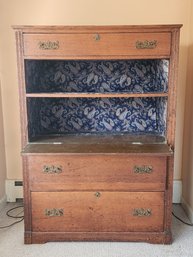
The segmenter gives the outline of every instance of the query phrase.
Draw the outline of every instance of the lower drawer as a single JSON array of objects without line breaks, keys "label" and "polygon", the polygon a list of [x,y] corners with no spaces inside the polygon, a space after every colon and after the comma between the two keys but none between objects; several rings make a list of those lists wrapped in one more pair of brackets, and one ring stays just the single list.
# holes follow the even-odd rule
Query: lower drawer
[{"label": "lower drawer", "polygon": [[164,211],[164,192],[105,192],[31,192],[32,204],[32,226],[34,232],[111,232],[144,231],[163,231]]}]

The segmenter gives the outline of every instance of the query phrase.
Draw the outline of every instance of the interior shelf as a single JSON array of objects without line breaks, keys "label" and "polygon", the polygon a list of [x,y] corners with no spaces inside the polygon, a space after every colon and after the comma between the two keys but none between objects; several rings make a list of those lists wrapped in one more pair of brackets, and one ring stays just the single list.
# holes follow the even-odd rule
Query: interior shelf
[{"label": "interior shelf", "polygon": [[28,93],[27,92],[26,97],[37,98],[44,98],[42,97],[49,98],[88,98],[109,98],[114,97],[112,98],[117,98],[122,97],[120,98],[125,98],[144,97],[142,98],[149,97],[166,97],[169,95],[166,93]]},{"label": "interior shelf", "polygon": [[[173,154],[173,153],[169,146],[165,143],[154,142],[148,141],[148,139],[152,140],[152,136],[146,137],[146,139],[139,136],[139,140],[147,143],[141,143],[134,141],[133,142],[130,140],[136,140],[136,138],[125,135],[87,135],[67,135],[60,138],[61,143],[51,142],[51,140],[54,140],[54,137],[47,137],[48,141],[44,140],[37,143],[31,143],[27,145],[21,154],[26,155],[31,154],[29,155],[48,154],[54,155],[57,154],[88,154],[86,155],[93,154],[136,154],[145,155],[149,154],[156,155],[165,155],[169,156]],[[157,141],[158,140],[162,139],[157,137]]]},{"label": "interior shelf", "polygon": [[126,133],[112,134],[108,133],[102,134],[81,133],[77,133],[75,134],[62,134],[64,135],[59,134],[36,136],[32,138],[30,143],[33,144],[72,144],[70,145],[77,144],[84,144],[82,145],[91,144],[97,145],[100,144],[105,144],[105,145],[114,143],[122,145],[125,144],[132,144],[136,145],[147,144],[164,144],[166,143],[165,138],[166,137],[155,134],[143,135],[145,134],[133,134],[133,135]]},{"label": "interior shelf", "polygon": [[92,134],[77,134],[55,135],[47,135],[35,137],[33,138],[32,142],[27,145],[21,154],[39,154],[44,153],[48,154],[67,153],[76,153],[74,154],[83,153],[90,154],[94,153],[103,154],[107,153],[126,154],[134,154],[138,153],[143,154],[147,154],[151,153],[155,155],[158,154],[169,155],[173,154],[170,148],[167,144],[164,137],[162,136],[150,134],[148,135],[132,135],[123,133],[121,134]]}]

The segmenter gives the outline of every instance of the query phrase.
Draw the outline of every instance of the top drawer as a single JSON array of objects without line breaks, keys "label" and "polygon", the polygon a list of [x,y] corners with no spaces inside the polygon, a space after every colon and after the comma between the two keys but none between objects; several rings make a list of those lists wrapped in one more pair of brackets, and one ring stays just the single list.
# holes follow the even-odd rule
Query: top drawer
[{"label": "top drawer", "polygon": [[166,57],[170,55],[171,33],[166,32],[164,33],[87,33],[65,34],[23,34],[24,46],[24,56],[27,58],[48,58],[57,57],[63,59],[102,59],[113,59],[117,58],[122,59],[130,57],[137,58],[164,56]]},{"label": "top drawer", "polygon": [[62,155],[54,156],[39,155],[35,156],[28,156],[27,160],[30,184],[30,189],[40,191],[61,190],[123,190],[130,191],[132,190],[137,191],[141,190],[146,191],[164,191],[166,186],[167,158],[164,156],[139,156],[135,155],[131,156],[123,155],[94,155],[90,156],[84,155]]}]

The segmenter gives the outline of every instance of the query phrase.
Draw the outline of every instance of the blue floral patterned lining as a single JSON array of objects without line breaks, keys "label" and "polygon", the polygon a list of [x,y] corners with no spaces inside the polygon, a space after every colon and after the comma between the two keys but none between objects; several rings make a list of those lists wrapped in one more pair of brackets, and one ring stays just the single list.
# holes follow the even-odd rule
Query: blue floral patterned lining
[{"label": "blue floral patterned lining", "polygon": [[47,60],[25,60],[26,82],[27,93],[54,92],[122,92],[134,92],[132,93],[141,92],[167,92],[168,86],[168,77],[169,61],[163,59],[153,60],[131,60],[101,61],[79,61]]},{"label": "blue floral patterned lining", "polygon": [[[136,133],[165,135],[166,127],[166,118],[167,100],[165,97],[159,98],[34,98],[28,99],[28,117],[30,117],[28,123],[29,139],[39,135],[74,133]],[[25,60],[26,84],[27,93],[56,92],[97,92],[101,93],[110,92],[123,92],[136,93],[159,92],[167,92],[168,88],[168,78],[169,60],[127,60],[105,61],[74,61],[52,60]]]},{"label": "blue floral patterned lining", "polygon": [[28,121],[29,137],[30,138],[40,135],[74,133],[120,133],[118,132],[127,133],[134,133],[153,134],[164,135],[166,130],[166,114],[167,102],[165,97],[156,98],[32,98],[28,99],[28,116],[31,119]]}]

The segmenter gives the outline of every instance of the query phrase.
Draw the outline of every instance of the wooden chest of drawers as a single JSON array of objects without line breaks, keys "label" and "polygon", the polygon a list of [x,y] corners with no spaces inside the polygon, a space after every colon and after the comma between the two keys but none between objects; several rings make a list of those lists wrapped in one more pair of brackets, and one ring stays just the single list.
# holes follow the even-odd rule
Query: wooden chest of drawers
[{"label": "wooden chest of drawers", "polygon": [[154,243],[171,243],[171,215],[175,117],[175,106],[179,34],[180,25],[159,25],[155,26],[98,26],[67,27],[61,26],[52,27],[15,26],[16,31],[21,112],[22,150],[25,204],[25,243],[42,243],[50,241],[80,241],[84,240],[101,241],[142,241]]}]

